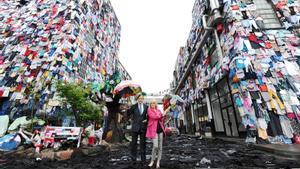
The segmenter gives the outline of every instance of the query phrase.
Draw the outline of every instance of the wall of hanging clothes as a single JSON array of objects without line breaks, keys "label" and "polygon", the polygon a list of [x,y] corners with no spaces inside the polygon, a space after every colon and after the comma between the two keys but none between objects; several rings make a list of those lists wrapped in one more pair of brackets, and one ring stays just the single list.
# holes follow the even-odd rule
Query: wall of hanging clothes
[{"label": "wall of hanging clothes", "polygon": [[299,15],[300,9],[300,4],[299,0],[272,0],[272,3],[274,7],[276,10],[276,14],[280,20],[280,22],[284,25],[286,29],[291,29],[296,26],[300,27],[300,13]]},{"label": "wall of hanging clothes", "polygon": [[[215,87],[219,83],[221,79],[228,78],[228,82],[230,87],[230,101],[232,98],[234,110],[239,117],[233,118],[237,123],[238,130],[241,131],[241,124],[246,130],[247,137],[246,142],[296,143],[295,142],[299,136],[300,119],[299,108],[300,85],[299,84],[299,73],[300,42],[298,26],[300,13],[298,1],[272,1],[258,2],[255,0],[223,0],[222,4],[221,12],[224,17],[224,22],[215,26],[216,34],[210,34],[207,38],[206,43],[199,47],[198,57],[194,64],[191,73],[196,75],[188,77],[178,93],[186,100],[189,105],[194,104],[195,98],[205,98],[203,91],[210,90]],[[267,18],[262,18],[266,15],[257,12],[258,8],[257,3],[268,3],[270,10],[277,14],[278,20],[283,24],[268,24]],[[219,39],[221,51],[217,60],[212,51],[215,47],[211,40],[216,41]],[[201,9],[207,7],[205,1],[197,0],[194,9]],[[215,112],[212,108],[213,113],[223,113],[222,109]],[[183,72],[177,72],[179,77],[183,76]],[[195,29],[191,29],[191,34],[195,34]],[[194,82],[196,84],[192,89],[191,86]],[[217,93],[223,92],[219,88]],[[221,122],[218,118],[213,120]],[[224,120],[224,113],[221,118]],[[186,55],[191,56],[191,52]],[[186,65],[184,62],[179,64]],[[187,46],[191,45],[187,42]]]},{"label": "wall of hanging clothes", "polygon": [[[33,103],[37,109],[37,114],[46,114],[49,116],[53,115],[60,104],[55,85],[57,81],[92,83],[95,90],[98,91],[105,87],[108,77],[118,79],[114,76],[119,76],[116,67],[118,59],[121,26],[109,1],[97,0],[34,0],[23,3],[15,0],[5,0],[0,2],[0,97],[1,101],[0,108],[0,115],[10,114],[12,118],[21,116],[31,111]],[[39,95],[38,103],[33,99]]]}]

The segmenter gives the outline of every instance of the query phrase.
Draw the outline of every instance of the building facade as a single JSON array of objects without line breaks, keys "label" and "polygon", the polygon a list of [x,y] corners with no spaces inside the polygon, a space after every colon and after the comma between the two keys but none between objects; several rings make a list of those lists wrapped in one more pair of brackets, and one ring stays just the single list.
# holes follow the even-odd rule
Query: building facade
[{"label": "building facade", "polygon": [[299,1],[272,0],[220,0],[196,0],[193,11],[193,24],[186,46],[180,49],[174,73],[174,80],[172,84],[173,92],[183,97],[187,101],[184,124],[188,132],[204,131],[209,125],[214,135],[219,135],[239,137],[247,137],[246,141],[253,142],[260,140],[267,140],[271,142],[284,142],[289,143],[295,137],[299,137],[299,99],[298,79],[299,61]]},{"label": "building facade", "polygon": [[120,69],[122,76],[120,80],[130,78],[129,74],[119,62],[118,56],[120,41],[121,26],[109,0],[43,0],[22,2],[11,0],[5,0],[0,2],[0,69],[0,115],[9,115],[13,118],[26,115],[31,114],[33,106],[37,115],[43,114],[48,116],[52,116],[60,106],[60,99],[57,94],[55,85],[59,81],[78,83],[80,82],[92,84],[94,90],[98,91],[105,86],[106,78],[114,75]]}]

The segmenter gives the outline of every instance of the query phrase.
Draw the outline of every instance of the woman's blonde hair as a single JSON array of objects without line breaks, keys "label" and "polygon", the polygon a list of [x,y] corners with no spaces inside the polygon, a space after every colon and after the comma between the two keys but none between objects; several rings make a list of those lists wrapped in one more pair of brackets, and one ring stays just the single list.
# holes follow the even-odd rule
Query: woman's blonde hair
[{"label": "woman's blonde hair", "polygon": [[154,102],[155,106],[155,110],[156,109],[158,108],[157,103],[157,101],[153,99],[153,100],[150,101],[150,108],[152,103],[153,104]]}]

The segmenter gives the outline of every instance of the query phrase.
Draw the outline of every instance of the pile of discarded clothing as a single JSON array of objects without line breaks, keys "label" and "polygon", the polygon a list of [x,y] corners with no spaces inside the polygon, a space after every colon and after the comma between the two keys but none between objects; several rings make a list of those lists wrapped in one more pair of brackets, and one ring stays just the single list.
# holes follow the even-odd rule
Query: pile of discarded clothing
[{"label": "pile of discarded clothing", "polygon": [[18,118],[15,120],[9,125],[9,117],[6,115],[2,115],[4,116],[0,116],[0,151],[9,151],[17,149],[17,148],[21,143],[23,139],[24,142],[22,143],[26,144],[30,144],[33,140],[34,136],[35,135],[25,131],[26,128],[28,128],[34,124],[38,126],[42,126],[45,122],[43,120],[35,119],[29,119],[25,116]]}]

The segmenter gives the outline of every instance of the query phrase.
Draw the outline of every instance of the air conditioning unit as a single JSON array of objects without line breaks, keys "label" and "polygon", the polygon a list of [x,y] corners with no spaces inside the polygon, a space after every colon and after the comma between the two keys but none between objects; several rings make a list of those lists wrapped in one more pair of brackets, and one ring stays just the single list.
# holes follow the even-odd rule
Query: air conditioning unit
[{"label": "air conditioning unit", "polygon": [[213,11],[217,9],[219,9],[220,6],[219,1],[220,0],[210,0],[210,7],[212,10]]},{"label": "air conditioning unit", "polygon": [[207,21],[208,24],[206,25],[209,27],[213,27],[217,25],[218,23],[222,22],[224,18],[220,13],[219,9],[220,7],[219,0],[210,0],[210,5],[211,11],[209,17]]}]

